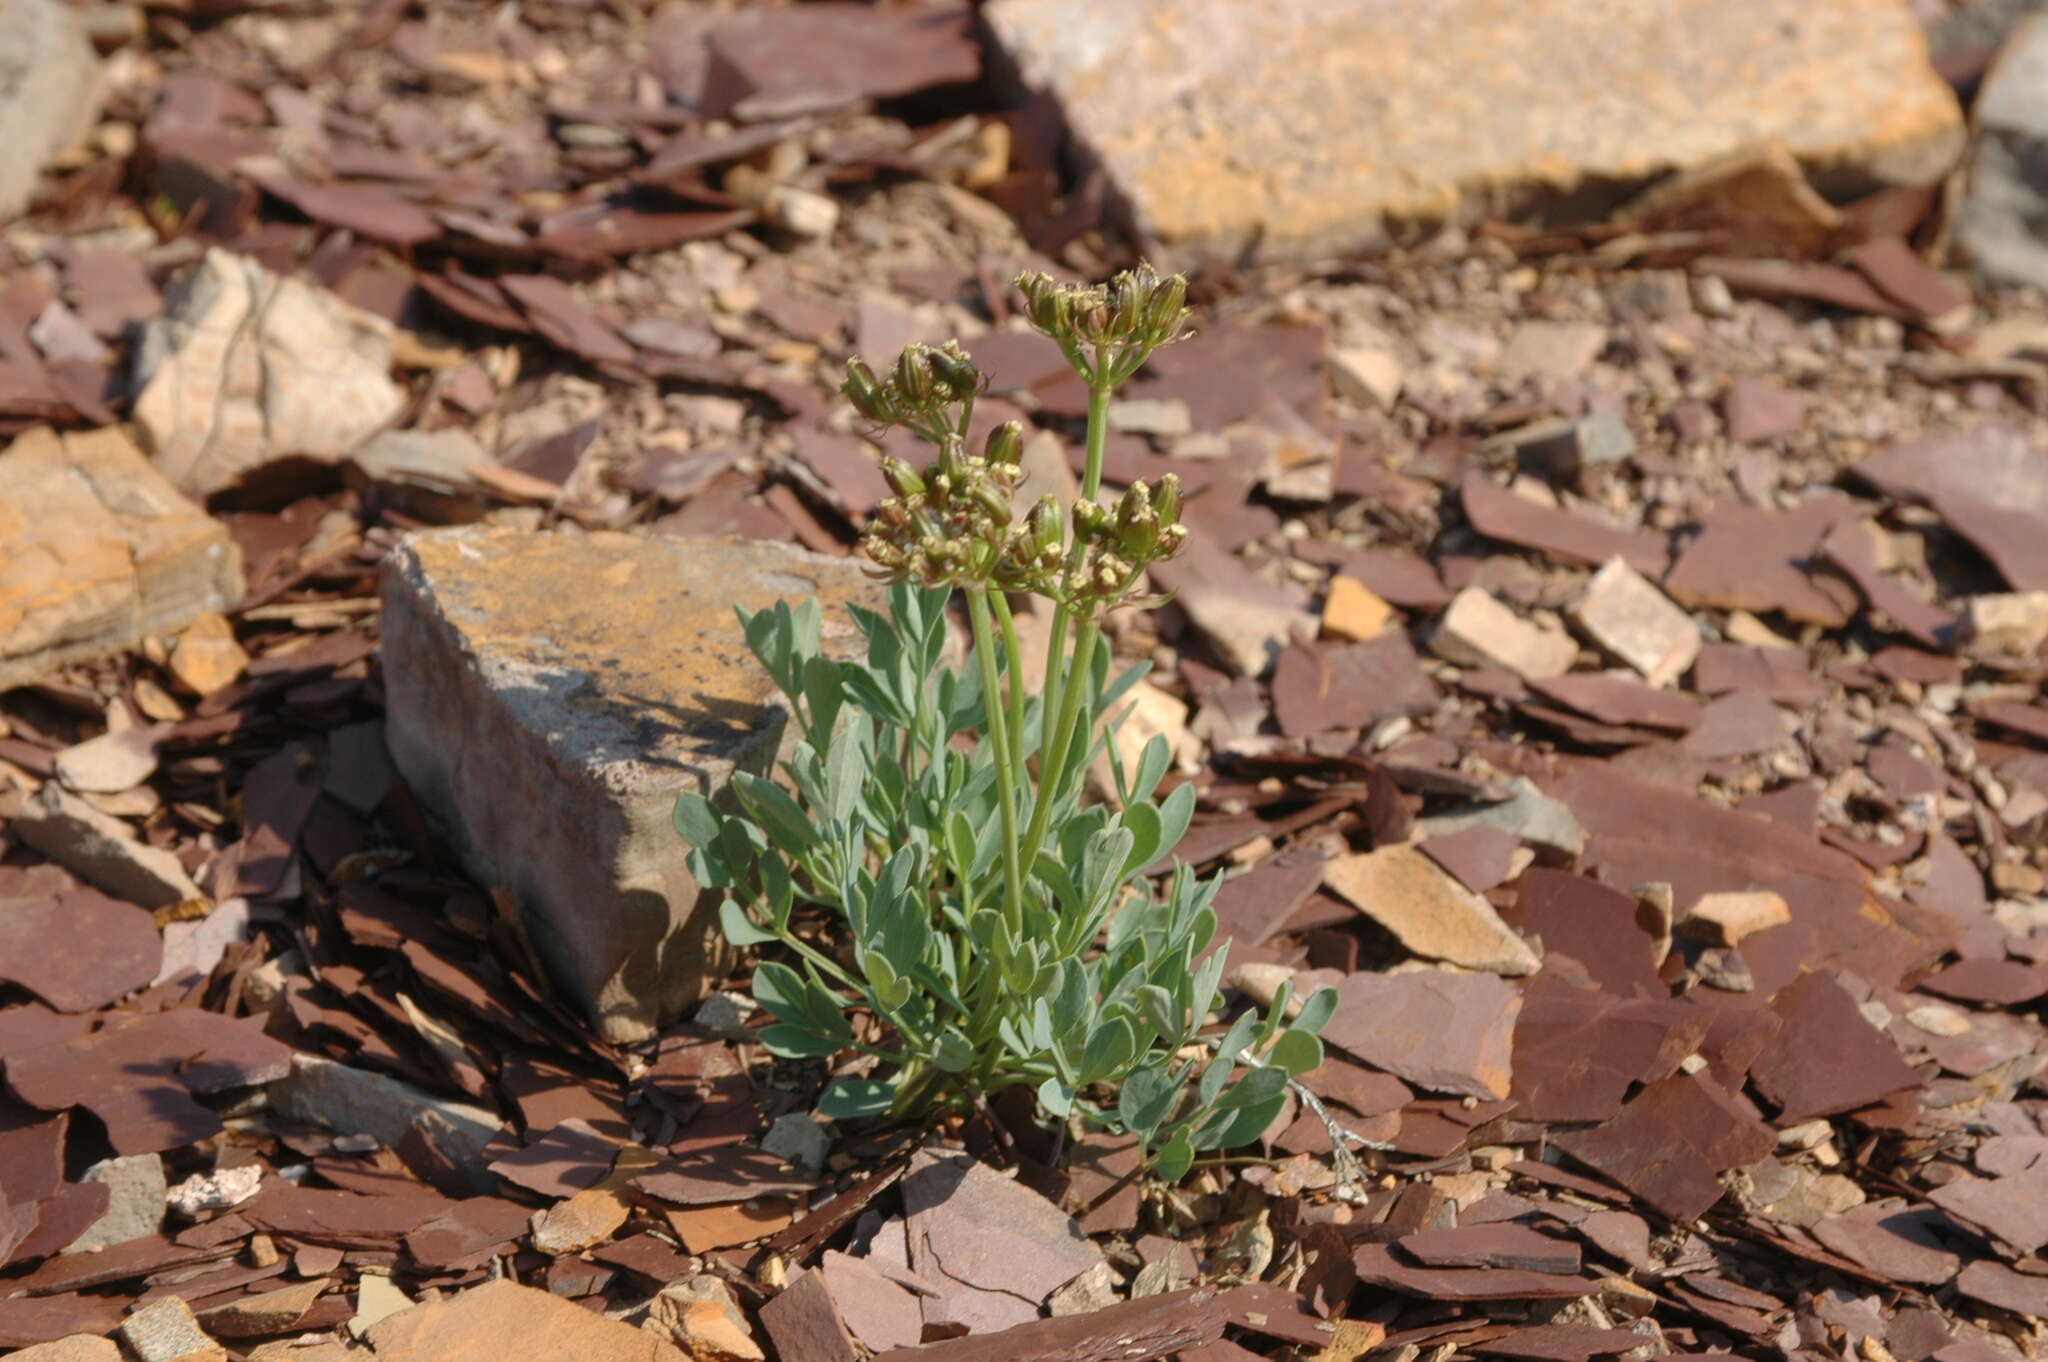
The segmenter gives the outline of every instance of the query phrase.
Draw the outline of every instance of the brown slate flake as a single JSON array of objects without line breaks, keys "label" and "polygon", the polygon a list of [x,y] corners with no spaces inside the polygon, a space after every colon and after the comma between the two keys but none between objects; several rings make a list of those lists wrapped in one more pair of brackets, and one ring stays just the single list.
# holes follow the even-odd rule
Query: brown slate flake
[{"label": "brown slate flake", "polygon": [[442,236],[442,226],[433,214],[396,195],[368,185],[339,183],[315,184],[290,174],[277,162],[258,166],[245,158],[236,168],[268,192],[318,222],[347,229],[365,238],[398,247],[415,246]]},{"label": "brown slate flake", "polygon": [[1354,1250],[1353,1260],[1360,1282],[1427,1299],[1453,1301],[1567,1299],[1594,1295],[1598,1289],[1596,1282],[1573,1276],[1507,1269],[1421,1268],[1401,1260],[1393,1246],[1385,1244],[1364,1244]]},{"label": "brown slate flake", "polygon": [[1281,930],[1293,914],[1321,883],[1323,868],[1321,857],[1296,857],[1289,853],[1260,862],[1248,871],[1225,880],[1212,905],[1217,917],[1217,941],[1234,940],[1244,949],[1256,947]]},{"label": "brown slate flake", "polygon": [[1869,240],[1844,252],[1842,259],[1888,297],[1925,319],[1939,318],[1970,305],[1970,293],[1927,266],[1900,236],[1885,236]]},{"label": "brown slate flake", "polygon": [[104,1215],[111,1203],[111,1190],[105,1183],[65,1183],[50,1197],[31,1208],[35,1217],[34,1228],[13,1247],[13,1261],[30,1262],[62,1251]]},{"label": "brown slate flake", "polygon": [[1747,375],[1735,378],[1723,398],[1722,408],[1725,429],[1730,440],[1738,444],[1763,443],[1780,439],[1799,430],[1812,403],[1812,398],[1763,378]]},{"label": "brown slate flake", "polygon": [[12,1056],[5,1062],[9,1086],[24,1100],[47,1111],[82,1105],[105,1123],[116,1154],[128,1155],[176,1148],[220,1131],[219,1118],[190,1097],[282,1078],[289,1069],[291,1050],[261,1033],[262,1018],[238,1021],[193,1008],[120,1021],[90,1036]]},{"label": "brown slate flake", "polygon": [[828,1249],[821,1257],[816,1270],[851,1336],[874,1353],[915,1346],[921,1341],[923,1321],[920,1298],[904,1286],[886,1276],[865,1260]]},{"label": "brown slate flake", "polygon": [[1467,518],[1482,535],[1543,553],[1559,562],[1596,568],[1617,555],[1643,574],[1660,578],[1670,565],[1670,555],[1661,535],[1621,530],[1569,511],[1542,505],[1474,474],[1460,482],[1460,496]]},{"label": "brown slate flake", "polygon": [[1098,1249],[1060,1209],[1035,1192],[968,1158],[933,1159],[909,1173],[902,1185],[911,1268],[943,1292],[925,1305],[926,1322],[962,1323],[979,1333],[1004,1328],[1034,1318],[1049,1294],[1102,1260]]},{"label": "brown slate flake", "polygon": [[1362,642],[1338,645],[1294,643],[1282,652],[1272,678],[1274,716],[1286,737],[1306,737],[1333,729],[1363,729],[1390,718],[1431,713],[1442,694],[1423,669],[1406,635],[1396,632]]},{"label": "brown slate flake", "polygon": [[1770,1047],[1752,1066],[1751,1077],[1760,1092],[1780,1108],[1777,1120],[1782,1127],[1876,1103],[1893,1094],[1921,1085],[1920,1076],[1905,1063],[1890,1038],[1870,1025],[1848,992],[1830,976],[1814,971],[1801,976],[1772,999],[1770,1010],[1784,1023],[1784,1042]]},{"label": "brown slate flake", "polygon": [[1736,1097],[1732,1097],[1703,1074],[1679,1074],[1647,1086],[1612,1120],[1594,1129],[1557,1134],[1554,1139],[1558,1147],[1629,1189],[1645,1202],[1679,1222],[1694,1220],[1719,1200],[1722,1193],[1721,1172],[1758,1161],[1775,1148],[1775,1135]]},{"label": "brown slate flake", "polygon": [[1347,975],[1338,985],[1338,1009],[1322,1035],[1327,1042],[1359,1060],[1427,1089],[1495,1101],[1508,1095],[1511,1083],[1510,1060],[1512,1031],[1523,1000],[1515,988],[1493,974],[1429,970],[1393,975],[1362,973]]},{"label": "brown slate flake", "polygon": [[1576,1244],[1547,1235],[1525,1225],[1503,1222],[1424,1231],[1395,1240],[1398,1250],[1424,1265],[1434,1267],[1505,1268],[1573,1276],[1580,1270],[1580,1253]]},{"label": "brown slate flake", "polygon": [[1676,1071],[1681,1060],[1706,1041],[1712,1017],[1708,1011],[1684,1001],[1661,998],[1631,999],[1572,985],[1560,977],[1554,964],[1527,986],[1514,1040],[1516,1113],[1525,1119],[1548,1122],[1600,1121],[1617,1114],[1631,1085],[1664,1079]]},{"label": "brown slate flake", "polygon": [[1894,1201],[1869,1203],[1840,1214],[1824,1217],[1806,1228],[1825,1247],[1887,1279],[1916,1285],[1939,1286],[1955,1276],[1960,1260],[1945,1241],[1958,1235],[1958,1227],[1939,1211],[1928,1207],[1911,1207]]},{"label": "brown slate flake", "polygon": [[1645,1336],[1628,1330],[1606,1329],[1580,1324],[1546,1324],[1517,1330],[1498,1339],[1465,1344],[1464,1349],[1478,1355],[1530,1360],[1534,1362],[1585,1362],[1592,1358],[1618,1355],[1643,1346]]},{"label": "brown slate flake", "polygon": [[1529,686],[1537,693],[1606,724],[1653,728],[1683,734],[1700,722],[1701,706],[1681,693],[1655,688],[1633,677],[1615,673],[1582,672],[1532,681]]},{"label": "brown slate flake", "polygon": [[1460,831],[1428,838],[1417,844],[1419,849],[1473,893],[1483,893],[1505,882],[1509,877],[1515,856],[1521,849],[1521,841],[1509,833],[1484,825],[1475,825]]},{"label": "brown slate flake", "polygon": [[1704,257],[1692,263],[1695,271],[1720,277],[1734,292],[1768,299],[1791,298],[1806,299],[1842,309],[1902,320],[1914,320],[1915,311],[1892,300],[1857,272],[1837,266],[1789,260]]},{"label": "brown slate flake", "polygon": [[265,1232],[297,1242],[321,1243],[349,1249],[386,1247],[438,1217],[448,1214],[457,1203],[437,1195],[360,1195],[352,1192],[296,1187],[280,1180],[271,1180],[255,1198],[238,1209],[245,1219]]},{"label": "brown slate flake", "polygon": [[1926,503],[1955,531],[1987,557],[2016,591],[2048,589],[2048,536],[2042,532],[2048,521],[2048,462],[2027,432],[2014,426],[1994,424],[1964,431],[1947,430],[1905,441],[1850,466],[1851,473],[1892,496]]},{"label": "brown slate flake", "polygon": [[43,899],[0,899],[0,981],[18,985],[63,1012],[86,1012],[112,1002],[153,981],[162,962],[162,938],[149,911],[82,886]]},{"label": "brown slate flake", "polygon": [[116,1327],[126,1309],[126,1302],[114,1297],[72,1294],[44,1298],[0,1297],[0,1348],[26,1348],[39,1343],[50,1343],[77,1335],[106,1336]]},{"label": "brown slate flake", "polygon": [[1729,644],[1710,644],[1703,647],[1694,669],[1694,686],[1702,695],[1717,696],[1740,692],[1754,693],[1777,703],[1803,707],[1818,701],[1828,693],[1826,687],[1809,672],[1805,656],[1792,650]]},{"label": "brown slate flake", "polygon": [[1681,749],[1704,760],[1743,757],[1776,751],[1790,739],[1796,721],[1767,696],[1738,691],[1712,701],[1700,711],[1698,723],[1680,742]]},{"label": "brown slate flake", "polygon": [[751,1197],[807,1193],[816,1185],[813,1180],[795,1175],[786,1161],[752,1148],[732,1143],[685,1158],[666,1162],[651,1171],[637,1173],[631,1180],[635,1188],[661,1201],[678,1206],[712,1205],[742,1201]]},{"label": "brown slate flake", "polygon": [[454,1203],[444,1212],[406,1232],[403,1242],[410,1258],[422,1267],[439,1270],[460,1268],[514,1243],[527,1233],[532,1212],[529,1206],[494,1197],[474,1197]]},{"label": "brown slate flake", "polygon": [[612,328],[589,311],[562,281],[543,275],[507,276],[495,281],[544,337],[566,350],[592,362],[633,363],[636,352]]},{"label": "brown slate flake", "polygon": [[70,1119],[67,1113],[51,1116],[16,1102],[0,1087],[0,1204],[26,1207],[54,1195],[63,1181],[65,1137]]},{"label": "brown slate flake", "polygon": [[1343,574],[1360,582],[1374,594],[1393,605],[1409,609],[1436,610],[1448,604],[1452,594],[1444,585],[1434,564],[1409,550],[1383,547],[1355,549],[1339,544],[1321,541],[1305,541],[1297,547],[1297,554],[1306,560],[1333,565]]},{"label": "brown slate flake", "polygon": [[1920,981],[1917,987],[1946,998],[2005,1007],[2020,1007],[2048,994],[2048,963],[2028,965],[2013,960],[1993,959],[1965,959],[1954,963]]},{"label": "brown slate flake", "polygon": [[1825,558],[1852,580],[1871,608],[1881,613],[1912,638],[1931,647],[1941,647],[1955,630],[1957,615],[1921,598],[1898,580],[1884,572],[1879,562],[1877,536],[1883,532],[1871,521],[1846,520],[1836,525],[1823,540],[1822,550]]},{"label": "brown slate flake", "polygon": [[743,10],[723,20],[707,37],[710,58],[700,115],[754,122],[831,111],[863,99],[893,97],[936,86],[972,81],[981,73],[980,48],[972,33],[972,15],[965,4],[938,4],[905,11],[878,11],[864,5],[828,3],[793,9]]},{"label": "brown slate flake", "polygon": [[1983,1227],[2020,1252],[2030,1254],[2048,1244],[2048,1167],[1994,1179],[1964,1177],[1934,1189],[1928,1194],[1930,1200],[1953,1216]]},{"label": "brown slate flake", "polygon": [[1698,535],[1680,553],[1663,585],[1668,593],[1682,604],[1764,612],[1781,611],[1794,620],[1837,628],[1847,623],[1854,604],[1845,587],[1833,588],[1807,571],[1829,529],[1860,510],[1858,503],[1837,495],[1824,495],[1782,514],[1735,502],[1707,509]]},{"label": "brown slate flake", "polygon": [[1980,1260],[1963,1269],[1956,1281],[1956,1288],[1963,1295],[2014,1314],[2039,1320],[2048,1317],[2048,1275],[2018,1272],[2003,1264],[1987,1260]]},{"label": "brown slate flake", "polygon": [[232,1243],[206,1248],[183,1248],[158,1235],[146,1235],[90,1253],[62,1254],[50,1258],[27,1276],[10,1280],[9,1291],[40,1297],[129,1282],[161,1272],[231,1259],[238,1246]]},{"label": "brown slate flake", "polygon": [[608,1174],[621,1146],[581,1119],[569,1119],[553,1127],[533,1143],[490,1163],[491,1171],[538,1194],[552,1198],[564,1198],[595,1185]]},{"label": "brown slate flake", "polygon": [[[1037,1362],[1148,1362],[1220,1340],[1226,1321],[1225,1310],[1214,1287],[1201,1287],[1135,1299],[1092,1312],[1034,1321],[991,1334],[974,1335],[880,1353],[874,1362],[1010,1362],[1027,1358]],[[819,1352],[817,1362],[844,1362],[837,1353]],[[811,1358],[811,1353],[785,1352],[785,1356]]]},{"label": "brown slate flake", "polygon": [[1526,871],[1516,883],[1517,902],[1501,914],[1510,925],[1543,941],[1546,952],[1558,952],[1578,960],[1601,986],[1622,997],[1663,992],[1657,978],[1657,947],[1654,938],[1638,924],[1639,905],[1635,897],[1584,876],[1538,866]]},{"label": "brown slate flake", "polygon": [[1642,1217],[1626,1211],[1600,1211],[1584,1216],[1572,1228],[1596,1248],[1637,1271],[1652,1267],[1650,1226]]},{"label": "brown slate flake", "polygon": [[859,1362],[862,1352],[850,1330],[820,1269],[812,1269],[797,1273],[760,1311],[760,1321],[779,1356],[817,1362]]}]

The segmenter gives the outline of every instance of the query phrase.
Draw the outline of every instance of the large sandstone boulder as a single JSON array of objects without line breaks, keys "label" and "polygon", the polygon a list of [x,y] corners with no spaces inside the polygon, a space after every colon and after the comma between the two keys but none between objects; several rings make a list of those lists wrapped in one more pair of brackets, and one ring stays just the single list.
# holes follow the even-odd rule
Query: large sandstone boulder
[{"label": "large sandstone boulder", "polygon": [[0,0],[0,222],[17,216],[30,205],[41,169],[90,130],[99,106],[98,62],[78,10],[58,0]]},{"label": "large sandstone boulder", "polygon": [[1832,192],[1931,182],[1947,171],[1962,145],[1962,119],[1953,93],[1931,68],[1919,27],[1905,0],[1644,0],[1602,5],[1558,0],[993,0],[982,13],[1025,84],[1056,95],[1080,144],[1096,158],[1154,253],[1178,263],[1208,257],[1310,258],[1381,246],[1405,228],[1493,216],[1589,215],[1613,206],[1651,179],[1778,139]]},{"label": "large sandstone boulder", "polygon": [[816,596],[824,606],[826,638],[836,648],[858,641],[842,607],[849,599],[880,609],[885,594],[855,565],[771,543],[538,533],[477,526],[409,535],[385,562],[382,624],[389,741],[398,768],[456,840],[475,876],[515,897],[536,949],[606,1037],[623,1042],[646,1037],[698,998],[726,964],[712,906],[702,903],[671,822],[673,800],[685,788],[715,795],[736,768],[765,774],[783,741],[786,714],[744,642],[733,610]]},{"label": "large sandstone boulder", "polygon": [[64,435],[39,427],[0,450],[0,691],[36,679],[67,663],[133,648],[147,635],[173,633],[202,612],[222,610],[243,592],[241,555],[223,527],[178,493],[118,428]]}]

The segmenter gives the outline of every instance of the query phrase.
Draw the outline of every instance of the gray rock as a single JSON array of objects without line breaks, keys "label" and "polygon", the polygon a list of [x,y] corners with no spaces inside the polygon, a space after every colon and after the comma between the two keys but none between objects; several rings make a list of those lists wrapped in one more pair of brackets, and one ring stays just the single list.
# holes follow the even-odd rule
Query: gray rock
[{"label": "gray rock", "polygon": [[128,1316],[119,1326],[119,1332],[133,1354],[142,1362],[225,1362],[226,1351],[203,1332],[185,1300],[177,1296],[166,1296]]},{"label": "gray rock", "polygon": [[338,461],[399,414],[405,396],[390,377],[392,346],[390,325],[320,288],[272,274],[254,261],[217,248],[166,294],[164,314],[150,323],[137,347],[133,377],[139,390],[133,416],[160,470],[183,491],[203,496],[233,485],[251,470],[282,456]]},{"label": "gray rock", "polygon": [[474,438],[458,428],[437,431],[389,430],[378,433],[350,454],[349,460],[374,480],[465,485],[472,470],[494,461]]},{"label": "gray rock", "polygon": [[78,10],[60,0],[0,0],[0,134],[0,222],[23,213],[32,199],[39,174],[48,163],[89,131],[98,111],[100,94],[97,59]]},{"label": "gray rock", "polygon": [[1263,0],[1144,0],[996,0],[982,14],[1025,86],[1052,94],[1156,257],[1322,258],[1375,247],[1422,226],[1504,215],[1526,219],[1602,212],[1648,181],[1775,138],[1836,191],[1938,180],[1962,145],[1962,119],[1952,92],[1933,70],[1907,0],[1673,0],[1589,9],[1575,0]]},{"label": "gray rock", "polygon": [[156,1233],[161,1228],[166,1212],[167,1183],[160,1155],[153,1153],[107,1159],[88,1167],[80,1180],[105,1185],[109,1190],[108,1210],[62,1251],[68,1253],[93,1251]]},{"label": "gray rock", "polygon": [[804,1173],[815,1174],[821,1170],[830,1149],[830,1137],[822,1126],[807,1112],[792,1112],[777,1118],[760,1140],[761,1150],[785,1160]]},{"label": "gray rock", "polygon": [[283,1116],[340,1132],[370,1135],[385,1147],[397,1145],[415,1125],[424,1124],[433,1143],[460,1167],[490,1187],[484,1148],[503,1125],[494,1113],[468,1103],[442,1098],[398,1079],[353,1068],[315,1056],[295,1053],[290,1074],[267,1085],[269,1108]]},{"label": "gray rock", "polygon": [[1978,93],[1974,109],[1976,129],[1965,190],[1955,226],[1955,239],[1963,254],[1984,274],[2005,283],[2048,286],[2048,183],[2041,171],[2048,154],[2048,14],[2034,13],[2021,22],[2006,41]]},{"label": "gray rock", "polygon": [[54,781],[46,782],[9,825],[10,833],[88,882],[118,898],[150,909],[205,897],[173,853],[143,844],[125,822],[102,812]]},{"label": "gray rock", "polygon": [[1423,837],[1442,837],[1476,826],[1488,826],[1510,834],[1530,844],[1570,856],[1578,856],[1584,849],[1586,832],[1565,804],[1542,793],[1527,777],[1516,777],[1510,784],[1511,796],[1500,802],[1480,804],[1417,820],[1416,828]]},{"label": "gray rock", "polygon": [[449,832],[482,883],[505,887],[520,906],[529,935],[563,987],[615,1042],[644,1038],[685,1011],[723,971],[723,941],[710,900],[701,901],[671,820],[674,798],[686,788],[716,793],[735,769],[766,772],[783,739],[785,712],[740,634],[733,608],[764,609],[780,598],[820,597],[828,646],[848,650],[857,638],[841,607],[849,599],[881,609],[886,596],[853,562],[827,559],[775,544],[647,538],[621,534],[553,535],[477,526],[411,535],[384,561],[383,622],[389,748],[403,777]]}]

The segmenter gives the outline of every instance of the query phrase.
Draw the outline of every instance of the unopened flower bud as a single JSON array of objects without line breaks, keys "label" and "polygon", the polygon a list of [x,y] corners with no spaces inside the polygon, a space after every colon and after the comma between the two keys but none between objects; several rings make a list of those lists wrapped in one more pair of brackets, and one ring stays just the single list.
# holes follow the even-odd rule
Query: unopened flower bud
[{"label": "unopened flower bud", "polygon": [[1015,466],[1021,459],[1023,427],[1021,422],[1013,420],[1003,424],[990,433],[985,446],[984,456],[989,464],[1000,466]]},{"label": "unopened flower bud", "polygon": [[981,375],[964,353],[959,351],[957,345],[951,345],[948,349],[929,353],[929,360],[939,384],[948,398],[958,400],[975,396],[981,388]]},{"label": "unopened flower bud", "polygon": [[1076,533],[1079,538],[1092,541],[1100,538],[1112,528],[1113,517],[1109,509],[1092,500],[1084,498],[1074,502],[1072,514]]},{"label": "unopened flower bud", "polygon": [[935,473],[934,482],[943,481],[949,493],[963,487],[966,470],[966,459],[960,440],[956,437],[946,439],[941,443],[938,458],[933,467]]},{"label": "unopened flower bud", "polygon": [[1150,516],[1151,512],[1151,490],[1149,484],[1140,479],[1130,486],[1119,501],[1117,509],[1117,521],[1120,528],[1133,524],[1142,515]]},{"label": "unopened flower bud", "polygon": [[1152,492],[1151,507],[1161,526],[1172,526],[1178,524],[1183,500],[1182,485],[1177,474],[1169,473],[1163,476]]},{"label": "unopened flower bud", "polygon": [[871,420],[888,421],[891,417],[881,389],[868,365],[857,357],[847,362],[847,378],[841,390],[859,413]]},{"label": "unopened flower bud", "polygon": [[906,461],[894,456],[883,456],[880,465],[880,470],[887,484],[899,497],[908,498],[924,494],[926,490],[925,482]]},{"label": "unopened flower bud", "polygon": [[1186,546],[1189,531],[1185,525],[1177,523],[1165,526],[1160,530],[1155,555],[1156,560],[1168,560],[1178,556]]},{"label": "unopened flower bud", "polygon": [[1056,552],[1064,546],[1065,526],[1059,502],[1055,495],[1048,493],[1041,497],[1028,514],[1027,527],[1032,544],[1040,553],[1049,550]]},{"label": "unopened flower bud", "polygon": [[1010,502],[994,487],[985,480],[975,482],[971,498],[998,526],[1008,526],[1013,518],[1013,511]]},{"label": "unopened flower bud", "polygon": [[1184,276],[1176,275],[1159,282],[1149,301],[1146,314],[1146,329],[1153,344],[1161,344],[1173,338],[1183,322],[1188,283]]},{"label": "unopened flower bud", "polygon": [[929,351],[920,346],[911,346],[902,352],[895,366],[893,378],[894,385],[904,401],[914,406],[927,406],[936,395],[937,386]]}]

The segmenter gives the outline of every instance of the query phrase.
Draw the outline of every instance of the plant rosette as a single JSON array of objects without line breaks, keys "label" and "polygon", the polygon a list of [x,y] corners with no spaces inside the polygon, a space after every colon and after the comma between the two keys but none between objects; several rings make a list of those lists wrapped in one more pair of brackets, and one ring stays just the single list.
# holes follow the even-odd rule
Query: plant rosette
[{"label": "plant rosette", "polygon": [[[1055,340],[1089,388],[1088,458],[1079,496],[1013,512],[1021,431],[1012,423],[970,456],[965,437],[984,381],[957,347],[909,347],[884,378],[853,361],[844,391],[865,418],[912,429],[938,447],[926,469],[885,461],[893,496],[878,507],[862,546],[891,586],[888,612],[848,607],[867,645],[858,661],[825,657],[816,600],[739,615],[748,646],[784,697],[798,738],[777,780],[736,773],[726,802],[685,793],[674,813],[698,883],[722,894],[720,925],[736,947],[776,948],[756,962],[752,993],[774,1020],[759,1035],[772,1054],[800,1060],[858,1056],[824,1091],[818,1110],[829,1117],[914,1117],[1029,1084],[1049,1118],[1135,1134],[1156,1174],[1177,1181],[1199,1154],[1254,1142],[1283,1110],[1292,1078],[1322,1063],[1318,1033],[1336,1006],[1328,988],[1294,1008],[1290,989],[1208,1035],[1227,953],[1212,947],[1219,878],[1203,879],[1171,858],[1194,813],[1195,787],[1183,782],[1162,795],[1170,749],[1154,736],[1128,769],[1113,739],[1123,700],[1148,667],[1114,671],[1099,623],[1108,610],[1157,603],[1142,594],[1145,570],[1185,546],[1177,479],[1133,486],[1112,506],[1098,502],[1109,396],[1158,348],[1186,335],[1185,281],[1138,268],[1097,287],[1062,286],[1041,275],[1018,280],[1033,324]],[[1034,594],[1052,607],[1051,647],[1037,687],[1026,675],[1008,595]],[[947,607],[961,593],[974,640],[970,666],[945,663]],[[1084,799],[1084,772],[1106,756],[1118,798],[1115,809]]]}]

